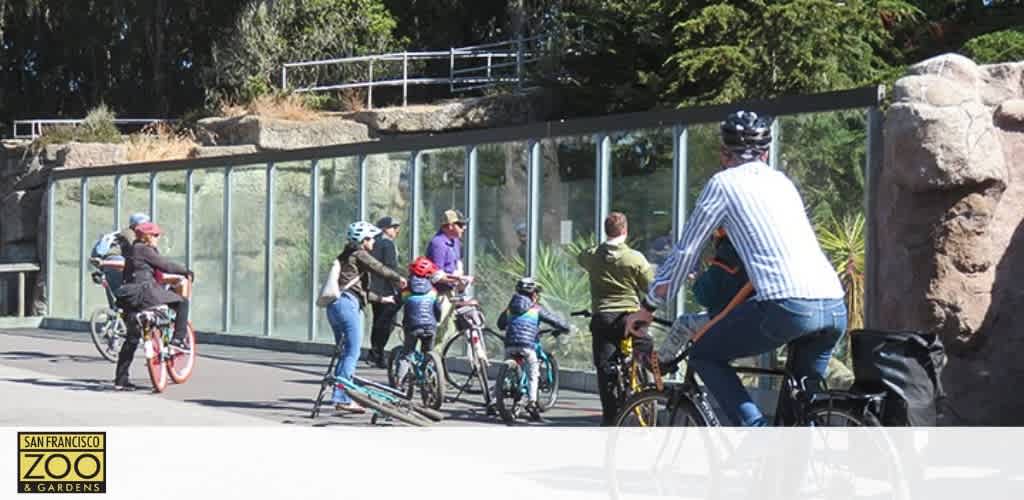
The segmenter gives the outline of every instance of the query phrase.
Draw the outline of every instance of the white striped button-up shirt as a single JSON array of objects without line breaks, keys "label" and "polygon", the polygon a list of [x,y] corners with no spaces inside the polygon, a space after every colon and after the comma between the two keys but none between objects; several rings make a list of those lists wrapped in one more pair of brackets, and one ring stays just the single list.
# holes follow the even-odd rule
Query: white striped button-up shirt
[{"label": "white striped button-up shirt", "polygon": [[[760,301],[791,298],[814,299],[843,298],[844,292],[837,275],[819,245],[797,189],[784,174],[759,161],[755,161],[726,169],[713,176],[703,189],[692,213],[685,224],[681,238],[669,256],[659,268],[649,290],[647,301],[651,306],[662,307],[668,297],[675,297],[699,259],[702,250],[715,228],[724,227],[745,266],[756,293],[755,299]],[[657,287],[669,283],[667,295],[661,296],[654,293]]]}]

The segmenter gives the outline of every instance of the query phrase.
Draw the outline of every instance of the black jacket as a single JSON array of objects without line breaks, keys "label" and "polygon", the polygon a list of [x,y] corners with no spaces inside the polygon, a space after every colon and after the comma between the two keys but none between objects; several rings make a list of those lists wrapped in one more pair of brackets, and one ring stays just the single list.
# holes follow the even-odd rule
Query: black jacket
[{"label": "black jacket", "polygon": [[341,265],[338,282],[340,288],[344,289],[348,283],[353,282],[347,290],[359,299],[361,308],[371,302],[380,302],[381,296],[369,289],[370,276],[379,277],[390,281],[396,289],[402,277],[390,268],[386,267],[358,244],[350,242],[336,258]]},{"label": "black jacket", "polygon": [[188,271],[185,267],[161,256],[157,248],[145,244],[139,241],[135,241],[130,248],[129,255],[125,256],[124,283],[117,291],[118,300],[121,306],[130,309],[142,309],[163,304],[171,304],[184,301],[183,297],[162,287],[156,280],[155,272],[186,275]]},{"label": "black jacket", "polygon": [[[387,238],[382,235],[377,238],[373,249],[370,254],[378,261],[397,273],[401,273],[398,267],[397,251],[393,240]],[[392,281],[379,276],[371,276],[369,290],[375,294],[381,297],[396,295],[399,291]]]}]

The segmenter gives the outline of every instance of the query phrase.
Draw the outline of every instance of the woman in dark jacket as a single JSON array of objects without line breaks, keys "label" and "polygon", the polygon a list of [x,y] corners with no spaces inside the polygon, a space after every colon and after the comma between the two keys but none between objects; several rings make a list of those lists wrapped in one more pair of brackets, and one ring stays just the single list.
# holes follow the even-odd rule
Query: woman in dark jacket
[{"label": "woman in dark jacket", "polygon": [[[394,297],[381,297],[369,289],[369,278],[371,273],[389,281],[399,289],[406,287],[405,279],[370,255],[375,242],[375,236],[381,232],[374,225],[360,221],[350,225],[347,233],[348,243],[336,259],[340,265],[338,285],[341,292],[339,298],[327,306],[326,313],[337,343],[342,347],[342,352],[335,369],[335,376],[348,380],[353,377],[360,354],[363,332],[363,308],[370,302],[394,303]],[[362,413],[366,410],[353,400],[343,391],[335,388],[332,401],[335,405],[336,410]]]},{"label": "woman in dark jacket", "polygon": [[[118,300],[128,318],[132,318],[133,314],[144,309],[165,304],[174,310],[176,314],[172,345],[179,349],[186,350],[191,348],[187,343],[187,333],[189,302],[185,297],[163,287],[158,278],[158,273],[185,275],[191,277],[193,273],[184,267],[161,256],[157,247],[162,231],[155,223],[147,222],[135,227],[135,240],[130,248],[129,255],[125,256],[124,283],[118,291]],[[134,320],[130,319],[127,323],[127,337],[120,351],[116,368],[114,384],[115,390],[132,390],[136,387],[130,383],[129,368],[141,337]]]}]

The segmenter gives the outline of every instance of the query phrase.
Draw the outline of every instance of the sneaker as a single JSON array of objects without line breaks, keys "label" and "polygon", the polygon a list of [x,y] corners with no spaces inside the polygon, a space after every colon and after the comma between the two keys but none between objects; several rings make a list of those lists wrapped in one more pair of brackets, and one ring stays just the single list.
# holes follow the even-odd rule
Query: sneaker
[{"label": "sneaker", "polygon": [[544,422],[541,416],[539,407],[536,401],[529,401],[525,407],[531,421],[536,422]]},{"label": "sneaker", "polygon": [[173,338],[170,343],[171,346],[183,351],[187,352],[191,350],[191,347],[188,342],[188,338]]},{"label": "sneaker", "polygon": [[353,401],[346,404],[340,403],[335,404],[335,411],[340,412],[345,412],[355,414],[361,414],[366,413],[365,408],[358,404]]},{"label": "sneaker", "polygon": [[119,391],[128,392],[137,390],[139,388],[130,382],[122,384],[114,384],[113,388],[115,391]]}]

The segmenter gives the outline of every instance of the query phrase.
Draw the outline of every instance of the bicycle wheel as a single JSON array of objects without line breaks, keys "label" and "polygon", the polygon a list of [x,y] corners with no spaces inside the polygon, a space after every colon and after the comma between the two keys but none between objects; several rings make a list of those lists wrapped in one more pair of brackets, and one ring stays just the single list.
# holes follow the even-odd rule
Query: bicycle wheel
[{"label": "bicycle wheel", "polygon": [[[479,378],[478,374],[480,369],[486,369],[485,361],[477,359],[471,350],[467,332],[460,332],[447,340],[442,350],[442,357],[445,379],[449,385],[469,394],[478,394],[487,388],[482,384],[478,385]],[[482,352],[488,360],[493,359],[500,359],[504,351],[504,337],[494,331],[487,328],[480,331],[479,336],[483,343],[483,349],[476,352]]]},{"label": "bicycle wheel", "polygon": [[545,412],[554,406],[558,400],[559,380],[559,367],[557,359],[549,352],[547,362],[540,361],[540,377],[538,385],[538,404],[540,412]]},{"label": "bicycle wheel", "polygon": [[513,360],[506,360],[499,370],[496,382],[498,389],[496,404],[498,413],[506,424],[513,424],[518,417],[522,409],[522,391],[520,385],[521,376],[520,372],[521,368],[517,362]]},{"label": "bicycle wheel", "polygon": [[399,360],[404,356],[404,347],[400,345],[395,347],[390,351],[388,359],[387,370],[388,384],[394,388],[400,388],[400,382],[397,378],[398,364]]},{"label": "bicycle wheel", "polygon": [[363,406],[407,424],[415,426],[422,427],[430,425],[430,421],[418,415],[409,408],[404,410],[398,406],[386,401],[381,401],[374,398],[363,392],[354,390],[345,390],[350,398]]},{"label": "bicycle wheel", "polygon": [[821,427],[877,427],[882,425],[879,420],[872,412],[855,409],[847,403],[829,400],[825,400],[812,404],[805,412],[807,425]]},{"label": "bicycle wheel", "polygon": [[423,379],[420,386],[423,405],[434,410],[439,410],[443,402],[445,389],[443,370],[443,365],[440,357],[436,352],[432,351],[425,354],[425,359],[423,369]]},{"label": "bicycle wheel", "polygon": [[93,312],[90,318],[90,330],[93,343],[103,358],[116,364],[120,349],[125,340],[126,332],[126,327],[122,319],[116,310],[105,307],[100,307]]},{"label": "bicycle wheel", "polygon": [[165,362],[163,358],[163,339],[162,334],[159,329],[150,329],[150,339],[143,342],[149,342],[152,348],[153,356],[146,360],[147,367],[153,387],[153,391],[158,393],[164,391],[168,383],[168,376]]},{"label": "bicycle wheel", "polygon": [[190,321],[189,321],[187,331],[188,341],[191,348],[186,353],[171,346],[171,355],[167,361],[167,370],[170,374],[170,378],[177,384],[183,384],[190,378],[195,368],[197,356],[197,345],[195,332]]},{"label": "bicycle wheel", "polygon": [[669,396],[665,393],[651,389],[635,394],[628,399],[616,417],[616,427],[700,427],[707,426],[706,420],[689,399],[680,396],[679,402],[673,405],[669,405]]}]

